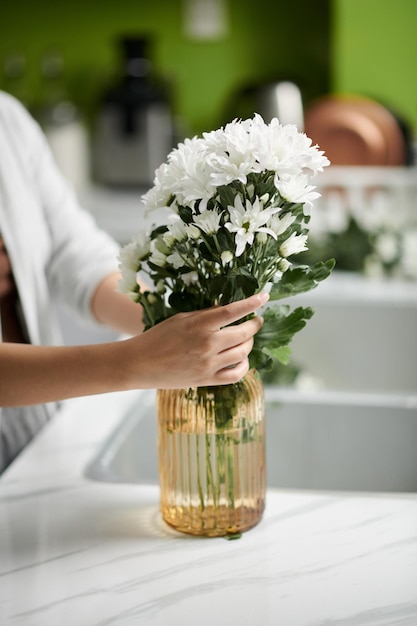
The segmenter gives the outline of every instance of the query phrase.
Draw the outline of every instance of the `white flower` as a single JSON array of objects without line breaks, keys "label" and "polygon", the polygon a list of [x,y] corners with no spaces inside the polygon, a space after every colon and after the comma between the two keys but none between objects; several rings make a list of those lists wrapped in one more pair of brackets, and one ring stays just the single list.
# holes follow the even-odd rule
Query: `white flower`
[{"label": "white flower", "polygon": [[148,237],[145,233],[140,233],[133,241],[122,247],[119,253],[119,267],[121,274],[121,278],[118,284],[118,291],[126,294],[132,299],[136,301],[138,288],[137,277],[137,273],[141,268],[143,259],[149,254],[150,249],[150,245]]},{"label": "white flower", "polygon": [[[256,290],[270,289],[275,299],[285,294],[285,278],[293,283],[293,294],[314,286],[314,274],[291,272],[292,256],[307,249],[308,208],[319,195],[310,183],[311,178],[330,163],[305,134],[299,132],[294,125],[282,126],[276,118],[267,123],[256,113],[251,120],[234,120],[222,128],[184,141],[171,151],[166,160],[155,172],[154,184],[142,198],[147,212],[158,207],[164,215],[162,222],[158,216],[159,228],[153,227],[146,239],[133,243],[121,253],[120,261],[122,272],[121,288],[133,300],[143,305],[146,328],[164,318],[190,308],[234,301]],[[265,336],[277,341],[282,328],[281,313],[265,318]],[[251,367],[265,368],[271,357],[255,343],[256,359],[250,361]],[[411,242],[406,256],[409,274],[417,265],[411,251]],[[140,290],[144,275],[149,278],[154,290]],[[298,330],[289,317],[287,340]],[[329,262],[319,280],[331,272]],[[285,351],[280,356],[277,351],[276,357],[284,361]],[[402,271],[398,262],[395,270]]]},{"label": "white flower", "polygon": [[254,116],[253,125],[255,140],[255,154],[262,170],[274,171],[280,175],[286,174],[297,175],[307,168],[314,174],[322,170],[324,166],[329,165],[328,159],[323,156],[323,152],[318,151],[316,146],[311,145],[311,139],[297,130],[296,126],[289,124],[282,126],[276,118],[272,119],[269,125],[265,124],[260,116]]},{"label": "white flower", "polygon": [[171,223],[168,226],[168,231],[164,233],[162,237],[164,241],[168,247],[172,247],[173,243],[184,241],[187,237],[186,224],[178,217],[172,219]]},{"label": "white flower", "polygon": [[125,274],[119,279],[117,287],[117,291],[126,295],[133,301],[136,302],[139,300],[138,287],[136,275],[132,270],[132,274]]},{"label": "white flower", "polygon": [[152,252],[151,256],[149,258],[149,262],[150,262],[159,267],[165,267],[167,260],[167,259],[166,255],[161,252],[157,249],[155,248]]},{"label": "white flower", "polygon": [[[244,124],[239,124],[235,119],[233,123],[227,124],[222,135],[222,143],[218,142],[219,131],[205,135],[209,151],[212,147],[212,151],[208,153],[207,158],[211,171],[210,177],[212,182],[216,186],[226,185],[235,180],[238,180],[246,185],[248,173],[260,170],[254,154],[252,137],[248,133]],[[214,144],[210,145],[213,138]]]},{"label": "white flower", "polygon": [[285,258],[294,254],[297,254],[304,251],[308,249],[306,245],[307,235],[297,235],[294,231],[287,240],[280,245],[279,251],[280,255]]},{"label": "white flower", "polygon": [[176,251],[175,250],[172,254],[167,257],[167,263],[169,263],[174,269],[178,269],[186,265],[190,265],[189,260],[188,260],[182,255],[181,255]]},{"label": "white flower", "polygon": [[169,200],[171,194],[168,188],[165,187],[163,183],[163,173],[167,169],[168,165],[164,163],[155,171],[154,186],[148,190],[146,194],[142,195],[142,200],[148,210],[165,207]]},{"label": "white flower", "polygon": [[286,213],[281,217],[275,213],[268,222],[268,225],[274,232],[277,236],[283,234],[291,225],[295,221],[296,217],[290,213]]},{"label": "white flower", "polygon": [[123,247],[121,249],[119,253],[119,266],[122,272],[126,269],[131,269],[136,272],[140,266],[142,260],[146,257],[150,250],[150,245],[148,235],[141,233],[129,243]]},{"label": "white flower", "polygon": [[254,240],[255,233],[264,232],[276,239],[276,235],[273,230],[264,226],[269,219],[275,212],[279,211],[278,207],[264,209],[262,204],[257,197],[253,204],[247,198],[245,207],[243,206],[241,198],[237,195],[234,201],[234,206],[228,206],[230,217],[230,221],[225,224],[226,228],[231,232],[235,232],[236,254],[237,258],[242,254],[247,244],[252,245]]},{"label": "white flower", "polygon": [[195,226],[192,224],[190,224],[186,226],[185,230],[187,235],[192,239],[197,240],[199,239],[201,234],[199,229]]},{"label": "white flower", "polygon": [[[259,114],[255,114],[253,118],[242,121],[234,120],[223,128],[186,140],[178,145],[168,156],[167,162],[161,165],[155,172],[154,185],[142,198],[147,208],[165,207],[174,199],[172,207],[180,204],[192,207],[198,200],[200,211],[204,211],[209,200],[215,196],[217,187],[239,181],[246,186],[249,174],[271,171],[277,174],[276,180],[283,181],[285,175],[298,176],[307,170],[314,175],[330,163],[305,134],[300,133],[294,125],[281,125],[276,117],[267,125]],[[296,195],[305,198],[308,203],[317,196],[306,183]],[[291,198],[296,193],[292,189]]]},{"label": "white flower", "polygon": [[260,171],[259,165],[254,154],[254,142],[251,134],[252,120],[247,120],[241,123],[238,119],[226,125],[224,129],[220,129],[203,135],[206,146],[206,156],[211,172],[210,176],[213,183],[216,186],[226,185],[237,179],[245,185],[247,181],[247,175],[251,172],[256,171]]},{"label": "white flower", "polygon": [[279,270],[284,273],[284,272],[288,270],[291,265],[291,263],[285,258],[283,258],[279,261],[278,266]]},{"label": "white flower", "polygon": [[265,232],[260,232],[258,231],[256,235],[256,241],[258,241],[260,243],[266,243],[267,241],[268,234]]},{"label": "white flower", "polygon": [[308,176],[304,174],[295,175],[291,176],[287,174],[280,176],[276,174],[274,179],[275,185],[281,195],[287,202],[296,203],[306,203],[311,205],[312,201],[320,197],[319,193],[314,191],[315,187],[307,184],[308,182]]},{"label": "white flower", "polygon": [[206,211],[201,214],[196,216],[194,220],[195,225],[199,227],[203,232],[209,235],[215,234],[218,231],[221,218],[221,213],[215,210],[209,210],[211,211]]},{"label": "white flower", "polygon": [[232,252],[228,250],[221,252],[221,259],[223,264],[226,265],[232,262],[234,257]]},{"label": "white flower", "polygon": [[195,136],[194,138],[186,140],[170,153],[168,160],[168,165],[167,169],[164,173],[164,185],[169,188],[170,192],[176,196],[178,202],[182,204],[188,204],[192,203],[196,200],[203,200],[207,201],[215,193],[215,188],[210,180],[210,172],[207,166],[204,154],[204,142]]}]

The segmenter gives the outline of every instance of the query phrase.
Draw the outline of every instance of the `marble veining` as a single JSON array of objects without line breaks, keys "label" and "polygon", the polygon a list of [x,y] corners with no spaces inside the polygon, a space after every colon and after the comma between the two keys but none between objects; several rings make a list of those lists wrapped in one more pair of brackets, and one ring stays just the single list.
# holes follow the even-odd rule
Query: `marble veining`
[{"label": "marble veining", "polygon": [[262,523],[235,541],[191,537],[177,533],[162,521],[158,512],[158,486],[99,483],[85,479],[83,470],[129,406],[141,394],[134,392],[68,401],[60,415],[42,433],[0,480],[0,624],[39,626],[102,626],[107,625],[168,626],[236,626],[417,626],[417,498],[415,494],[359,493],[276,489],[268,491],[266,511]]}]

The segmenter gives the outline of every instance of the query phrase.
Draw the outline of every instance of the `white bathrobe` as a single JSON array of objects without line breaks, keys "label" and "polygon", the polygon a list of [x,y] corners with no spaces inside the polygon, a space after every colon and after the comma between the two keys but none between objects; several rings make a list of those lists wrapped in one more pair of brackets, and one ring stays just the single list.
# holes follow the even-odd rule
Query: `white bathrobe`
[{"label": "white bathrobe", "polygon": [[[66,303],[86,318],[92,318],[90,307],[91,297],[100,280],[110,272],[117,269],[118,245],[105,233],[98,229],[91,215],[80,207],[76,195],[56,166],[42,131],[23,106],[7,94],[0,92],[0,231],[10,258],[30,341],[34,344],[55,345],[61,342],[60,330],[54,312],[52,297]],[[0,471],[54,412],[54,406],[48,405],[15,410],[0,408],[0,429],[2,433],[2,446],[0,450]],[[15,433],[9,433],[10,428],[15,429]]]}]

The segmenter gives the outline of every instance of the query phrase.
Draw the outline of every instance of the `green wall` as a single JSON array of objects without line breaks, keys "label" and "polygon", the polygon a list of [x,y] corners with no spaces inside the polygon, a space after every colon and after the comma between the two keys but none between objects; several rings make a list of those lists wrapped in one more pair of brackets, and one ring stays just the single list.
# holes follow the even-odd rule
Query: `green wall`
[{"label": "green wall", "polygon": [[[100,93],[117,72],[119,59],[116,41],[119,33],[151,33],[155,38],[154,59],[157,70],[171,81],[175,88],[175,110],[184,122],[186,133],[199,132],[213,128],[226,121],[233,110],[230,106],[234,95],[242,85],[272,78],[292,78],[300,84],[307,104],[312,98],[330,92],[357,93],[377,98],[393,108],[409,122],[417,134],[417,89],[416,70],[417,48],[417,0],[298,0],[290,2],[281,0],[225,0],[229,19],[229,32],[225,38],[217,41],[194,41],[186,38],[183,31],[183,0],[62,0],[53,4],[48,0],[4,0],[0,12],[0,63],[14,49],[22,50],[27,56],[26,86],[31,104],[38,104],[43,98],[39,67],[42,54],[47,48],[57,47],[65,57],[68,88],[73,98],[88,115],[92,115]],[[8,88],[4,76],[0,73],[0,88]]]},{"label": "green wall", "polygon": [[[292,78],[299,83],[307,100],[329,90],[330,0],[299,0],[292,2],[277,0],[225,0],[229,19],[229,32],[225,38],[217,41],[198,41],[187,39],[183,31],[183,0],[63,0],[53,3],[48,0],[15,0],[0,8],[0,61],[13,49],[22,49],[28,58],[27,81],[31,105],[42,101],[42,85],[39,73],[40,60],[45,48],[56,47],[61,50],[66,62],[66,78],[71,95],[87,114],[93,113],[99,94],[118,69],[119,56],[115,41],[121,33],[150,33],[155,37],[154,60],[158,71],[169,79],[175,87],[175,110],[184,121],[187,132],[199,132],[213,128],[225,121],[235,92],[244,84],[272,78]],[[5,78],[0,76],[0,87],[5,88]]]},{"label": "green wall", "polygon": [[409,123],[417,135],[417,0],[333,0],[332,46],[333,50],[332,75],[332,87],[334,91],[344,93],[356,93],[376,98],[391,107]]}]

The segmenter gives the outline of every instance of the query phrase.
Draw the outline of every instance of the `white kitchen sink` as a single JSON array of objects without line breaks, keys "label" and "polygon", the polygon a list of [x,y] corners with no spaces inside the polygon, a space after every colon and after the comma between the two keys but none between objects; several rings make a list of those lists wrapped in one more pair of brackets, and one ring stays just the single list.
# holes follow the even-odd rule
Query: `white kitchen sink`
[{"label": "white kitchen sink", "polygon": [[[305,392],[275,387],[266,387],[267,449],[267,484],[273,488],[287,488],[401,492],[417,492],[417,396],[404,394],[395,395],[321,391]],[[158,482],[155,401],[155,391],[146,391],[140,396],[139,401],[128,413],[86,469],[86,477],[97,481],[154,484]]]},{"label": "white kitchen sink", "polygon": [[405,392],[417,394],[417,282],[383,279],[379,280],[366,278],[358,274],[336,271],[313,291],[290,298],[287,302],[293,309],[297,306],[312,306],[315,312],[304,329],[295,336],[290,346],[292,351],[291,360],[312,378],[317,386],[327,389],[389,393]]},{"label": "white kitchen sink", "polygon": [[[417,284],[398,281],[372,281],[356,274],[334,272],[331,277],[311,292],[289,299],[290,307],[312,305],[316,313],[303,330],[296,335],[292,343],[292,362],[301,367],[302,375],[293,388],[287,389],[277,386],[266,387],[267,451],[267,480],[270,487],[319,489],[417,492]],[[92,479],[133,483],[158,483],[155,404],[155,391],[142,393],[140,404],[131,410],[87,469],[86,475]]]}]

